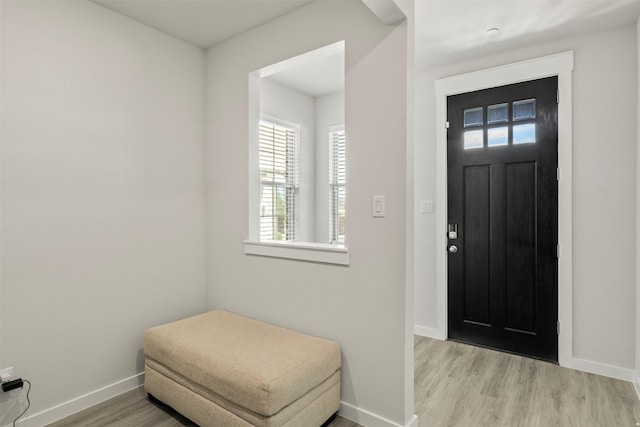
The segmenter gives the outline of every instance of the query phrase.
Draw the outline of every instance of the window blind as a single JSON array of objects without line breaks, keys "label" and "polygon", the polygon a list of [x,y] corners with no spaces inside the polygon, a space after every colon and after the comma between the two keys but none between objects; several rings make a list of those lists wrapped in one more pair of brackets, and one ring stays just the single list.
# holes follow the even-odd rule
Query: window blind
[{"label": "window blind", "polygon": [[329,135],[330,141],[330,157],[329,173],[330,183],[330,222],[329,226],[330,234],[329,238],[331,243],[344,243],[345,239],[345,211],[346,189],[346,140],[344,127],[342,126],[335,129],[330,129]]},{"label": "window blind", "polygon": [[259,129],[259,157],[260,179],[260,241],[270,240],[289,241],[295,240],[296,207],[296,197],[298,185],[297,178],[296,143],[296,133],[294,129],[261,119]]}]

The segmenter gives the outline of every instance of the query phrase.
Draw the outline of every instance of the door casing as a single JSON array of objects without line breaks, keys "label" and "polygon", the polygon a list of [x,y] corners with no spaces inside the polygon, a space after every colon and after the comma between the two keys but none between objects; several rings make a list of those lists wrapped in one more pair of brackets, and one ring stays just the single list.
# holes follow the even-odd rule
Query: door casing
[{"label": "door casing", "polygon": [[558,363],[564,366],[571,364],[573,358],[572,345],[572,170],[572,127],[571,112],[572,86],[571,82],[574,61],[572,50],[558,54],[437,80],[435,84],[436,100],[436,176],[437,180],[436,243],[437,256],[436,277],[437,299],[437,338],[446,339],[448,335],[447,314],[447,241],[446,237],[447,217],[447,135],[446,129],[447,113],[447,96],[553,76],[558,76],[559,103],[558,108],[558,158],[559,172],[558,195],[558,233],[559,249],[558,272],[558,316],[560,333],[558,339]]}]

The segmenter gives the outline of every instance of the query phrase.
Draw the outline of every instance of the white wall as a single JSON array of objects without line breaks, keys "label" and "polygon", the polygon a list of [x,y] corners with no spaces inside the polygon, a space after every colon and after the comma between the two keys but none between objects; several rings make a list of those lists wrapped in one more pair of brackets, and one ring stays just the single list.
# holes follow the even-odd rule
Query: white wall
[{"label": "white wall", "polygon": [[[203,311],[206,307],[205,221],[203,141],[204,117],[204,52],[89,2],[2,2],[1,120],[2,246],[0,341],[2,345],[0,368],[14,366],[17,375],[32,381],[30,417],[37,414],[27,425],[41,425],[65,412],[65,403],[88,392],[104,398],[104,393],[136,384],[143,369],[142,332],[150,326]],[[87,396],[66,406],[75,410],[92,398]]]},{"label": "white wall", "polygon": [[416,72],[415,85],[415,126],[413,169],[415,177],[414,181],[415,209],[419,208],[421,200],[434,200],[434,213],[414,213],[414,254],[415,258],[414,269],[414,320],[416,327],[416,332],[429,336],[434,336],[437,323],[436,260],[436,203],[446,203],[436,199],[436,134],[435,121],[436,113],[435,80],[433,72]]},{"label": "white wall", "polygon": [[344,92],[340,92],[321,96],[315,99],[316,119],[316,149],[315,154],[316,174],[315,178],[316,182],[316,192],[315,196],[316,212],[316,220],[315,229],[316,241],[322,243],[329,243],[329,206],[330,200],[329,177],[329,154],[330,150],[329,131],[331,126],[344,124]]},{"label": "white wall", "polygon": [[[406,424],[405,391],[405,197],[406,180],[407,40],[406,27],[385,27],[359,2],[313,2],[293,12],[218,45],[207,52],[207,166],[208,178],[209,306],[223,307],[254,318],[335,340],[341,344],[343,353],[342,382],[343,414],[352,417],[373,417],[366,425]],[[346,40],[346,94],[345,117],[349,140],[348,237],[352,265],[345,267],[244,255],[242,241],[248,237],[248,119],[249,73],[271,64],[341,40]],[[387,217],[381,219],[370,216],[372,195],[386,195]]]},{"label": "white wall", "polygon": [[[635,245],[636,155],[636,83],[637,79],[636,62],[637,50],[635,26],[621,28],[530,47],[422,72],[418,75],[416,85],[416,118],[433,118],[435,114],[434,83],[436,79],[569,50],[576,54],[573,77],[573,354],[575,358],[624,369],[633,369],[635,362],[635,271],[636,249]],[[434,328],[438,308],[435,304],[436,290],[434,245],[436,233],[434,215],[417,214],[416,220],[415,311],[416,330],[430,331]],[[435,198],[435,124],[433,120],[416,121],[415,200]],[[620,225],[626,230],[620,233],[615,232]]]},{"label": "white wall", "polygon": [[296,230],[296,238],[301,241],[315,242],[315,164],[314,160],[316,131],[315,126],[315,101],[313,97],[290,88],[267,78],[261,78],[260,83],[260,113],[272,118],[286,121],[300,126],[298,167],[299,179],[298,220]]}]

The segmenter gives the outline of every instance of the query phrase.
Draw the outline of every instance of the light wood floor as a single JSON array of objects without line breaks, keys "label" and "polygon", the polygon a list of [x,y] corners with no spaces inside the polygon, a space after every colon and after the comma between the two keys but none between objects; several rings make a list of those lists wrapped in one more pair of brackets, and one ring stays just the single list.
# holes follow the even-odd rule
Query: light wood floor
[{"label": "light wood floor", "polygon": [[[640,426],[640,403],[631,383],[612,379],[569,369],[545,362],[452,342],[415,337],[415,409],[421,427],[631,427]],[[139,427],[168,427],[193,426],[195,425],[169,408],[150,403],[141,387],[48,426],[51,427],[102,427],[106,426]],[[329,427],[358,427],[357,423],[338,417]]]},{"label": "light wood floor", "polygon": [[572,427],[620,427],[640,425],[640,402],[631,383],[564,368],[550,363],[452,342],[415,337],[415,382],[416,412],[421,426],[525,427]]},{"label": "light wood floor", "polygon": [[[195,427],[196,425],[170,408],[164,405],[153,403],[149,400],[142,387],[116,397],[112,399],[49,425],[48,427],[156,427],[173,427],[188,426]],[[341,417],[337,417],[328,427],[359,427],[359,425]]]}]

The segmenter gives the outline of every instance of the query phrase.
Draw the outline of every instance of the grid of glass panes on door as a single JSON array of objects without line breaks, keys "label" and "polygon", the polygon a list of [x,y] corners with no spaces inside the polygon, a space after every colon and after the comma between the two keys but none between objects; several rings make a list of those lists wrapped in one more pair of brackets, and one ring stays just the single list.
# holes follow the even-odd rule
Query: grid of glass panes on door
[{"label": "grid of glass panes on door", "polygon": [[464,135],[464,150],[489,147],[490,148],[510,145],[529,144],[536,142],[536,99],[527,99],[465,109],[463,113]]}]

